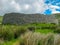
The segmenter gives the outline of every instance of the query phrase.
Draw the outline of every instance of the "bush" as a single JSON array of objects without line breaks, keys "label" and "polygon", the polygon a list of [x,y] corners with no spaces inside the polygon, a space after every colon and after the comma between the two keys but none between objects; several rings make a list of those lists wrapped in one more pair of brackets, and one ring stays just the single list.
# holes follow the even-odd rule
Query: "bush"
[{"label": "bush", "polygon": [[57,27],[54,31],[54,33],[60,33],[60,27]]},{"label": "bush", "polygon": [[33,32],[35,31],[35,27],[30,27],[26,28],[30,31],[34,31]]},{"label": "bush", "polygon": [[14,33],[14,38],[18,38],[21,34],[23,34],[28,30],[24,28],[19,28],[21,29],[17,29]]},{"label": "bush", "polygon": [[17,38],[22,34],[26,32],[27,29],[25,28],[19,27],[21,26],[11,25],[3,25],[0,31],[0,38],[3,38],[5,40],[11,40]]},{"label": "bush", "polygon": [[5,40],[12,40],[14,37],[13,32],[9,30],[2,30],[2,32],[0,32],[0,38],[3,38]]}]

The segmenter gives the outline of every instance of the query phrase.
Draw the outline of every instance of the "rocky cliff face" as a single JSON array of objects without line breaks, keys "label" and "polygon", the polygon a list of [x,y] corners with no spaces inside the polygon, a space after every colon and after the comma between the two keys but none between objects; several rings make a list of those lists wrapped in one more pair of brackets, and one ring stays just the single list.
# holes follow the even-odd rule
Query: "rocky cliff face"
[{"label": "rocky cliff face", "polygon": [[58,21],[55,17],[54,15],[48,15],[36,14],[27,14],[15,13],[9,13],[4,15],[2,24],[19,24],[17,25],[21,24],[34,23],[56,23],[57,25]]}]

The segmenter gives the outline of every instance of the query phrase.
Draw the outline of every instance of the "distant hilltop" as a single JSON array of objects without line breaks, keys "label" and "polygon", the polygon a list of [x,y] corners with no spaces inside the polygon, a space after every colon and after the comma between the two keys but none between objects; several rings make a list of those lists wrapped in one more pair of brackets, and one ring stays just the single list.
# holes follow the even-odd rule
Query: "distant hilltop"
[{"label": "distant hilltop", "polygon": [[58,20],[56,19],[55,15],[49,15],[37,14],[29,14],[17,13],[7,13],[9,14],[5,14],[3,18],[2,24],[18,24],[16,25],[22,24],[35,23],[54,23],[58,24]]}]

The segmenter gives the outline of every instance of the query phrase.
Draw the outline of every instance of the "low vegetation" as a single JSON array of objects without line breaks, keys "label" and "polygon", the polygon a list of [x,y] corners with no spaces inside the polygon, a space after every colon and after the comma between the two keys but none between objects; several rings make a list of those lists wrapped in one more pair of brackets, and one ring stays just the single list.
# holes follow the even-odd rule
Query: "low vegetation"
[{"label": "low vegetation", "polygon": [[[59,36],[60,30],[60,26],[53,23],[49,24],[50,23],[30,23],[32,24],[19,25],[8,25],[10,24],[4,25],[0,24],[0,45],[60,45],[60,34]],[[2,22],[2,17],[1,20]]]}]

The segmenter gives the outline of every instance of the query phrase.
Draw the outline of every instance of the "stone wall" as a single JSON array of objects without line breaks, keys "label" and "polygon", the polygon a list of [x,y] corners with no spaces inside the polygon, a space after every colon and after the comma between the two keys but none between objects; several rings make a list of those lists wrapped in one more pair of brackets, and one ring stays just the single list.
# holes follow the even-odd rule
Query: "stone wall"
[{"label": "stone wall", "polygon": [[48,15],[36,14],[27,14],[15,13],[9,13],[4,15],[2,24],[19,24],[17,25],[21,24],[34,23],[57,23],[55,24],[59,23],[55,21],[58,21],[55,17],[54,15]]}]

